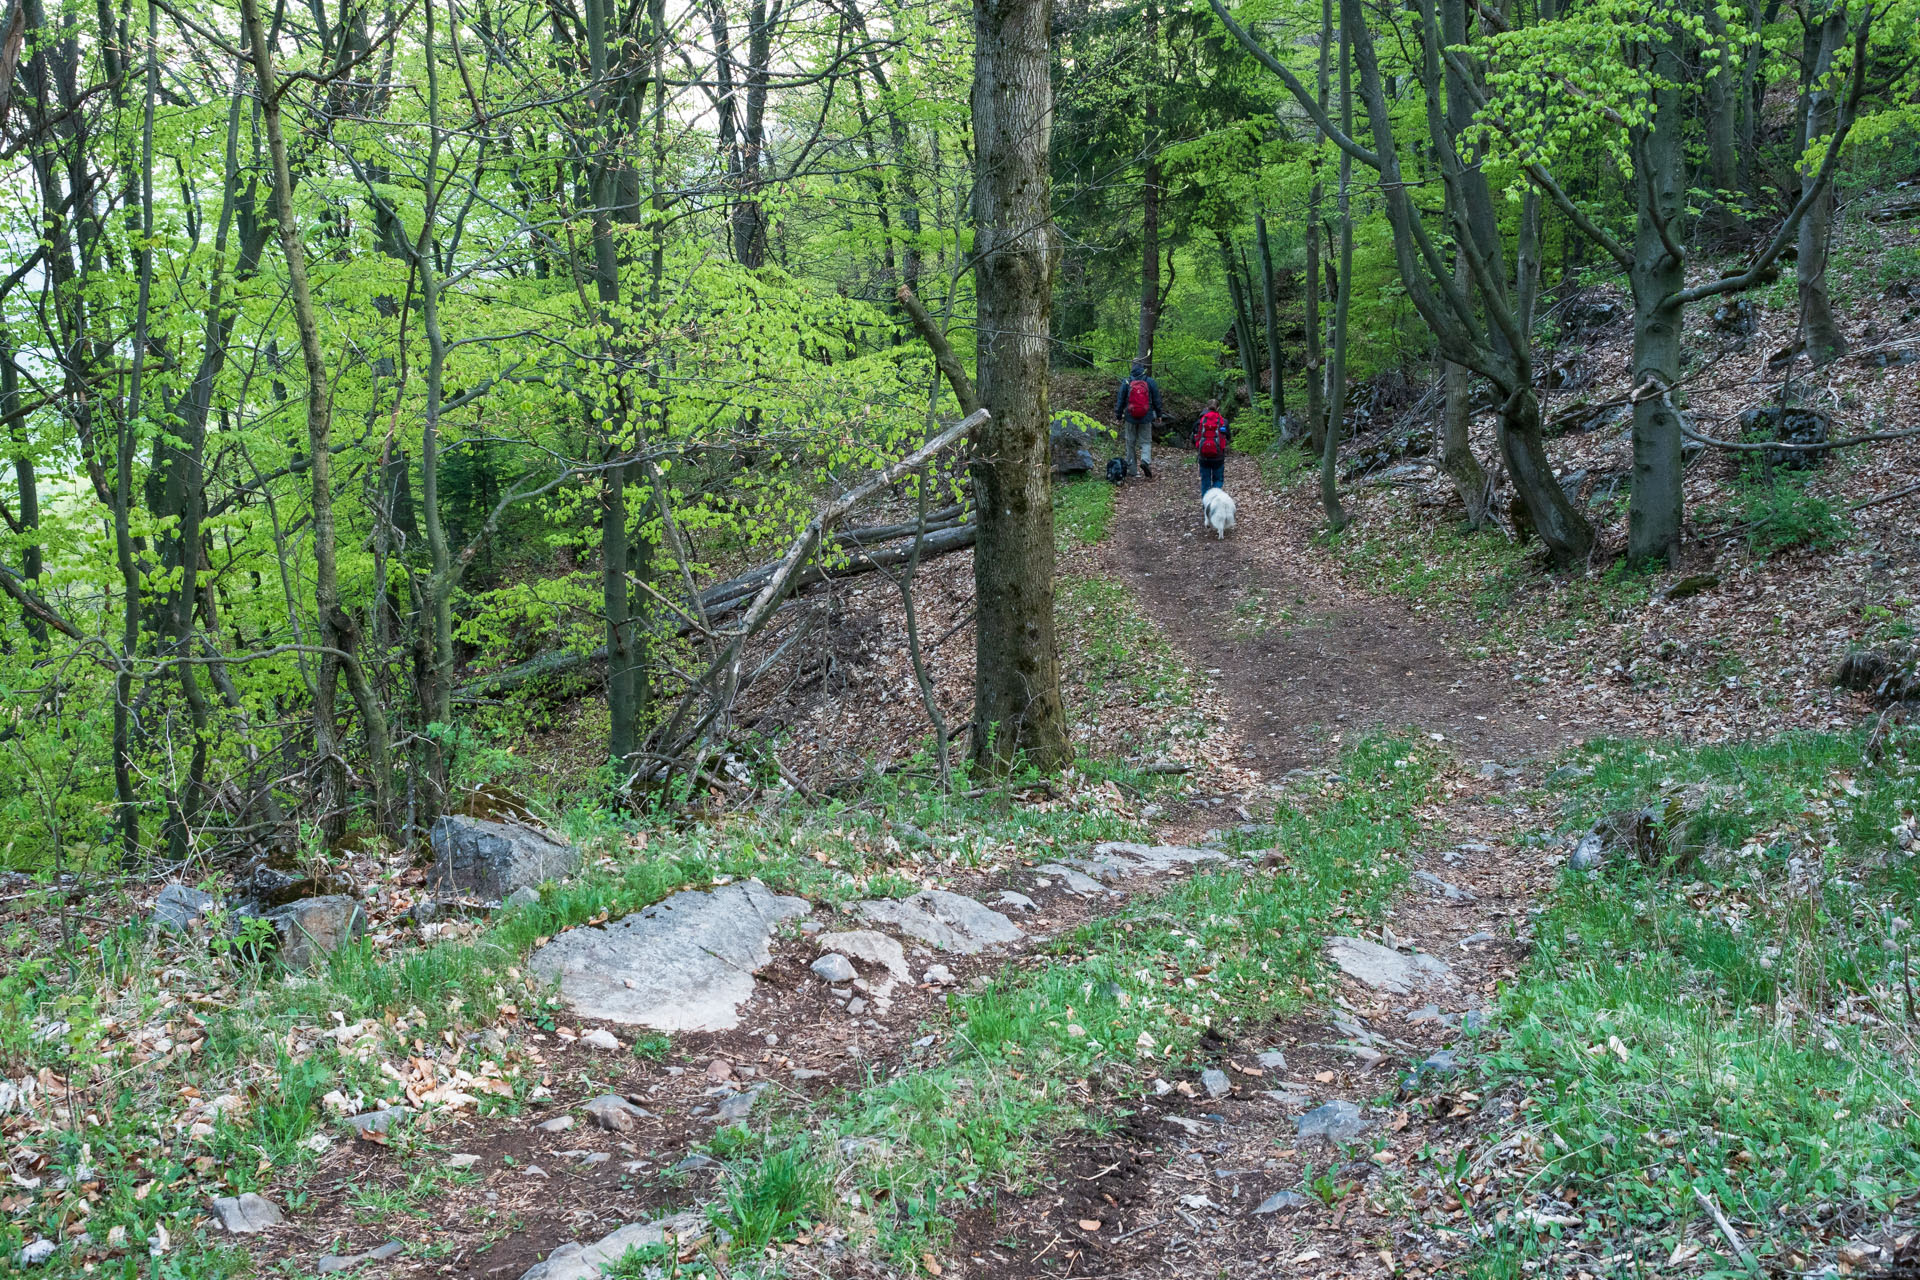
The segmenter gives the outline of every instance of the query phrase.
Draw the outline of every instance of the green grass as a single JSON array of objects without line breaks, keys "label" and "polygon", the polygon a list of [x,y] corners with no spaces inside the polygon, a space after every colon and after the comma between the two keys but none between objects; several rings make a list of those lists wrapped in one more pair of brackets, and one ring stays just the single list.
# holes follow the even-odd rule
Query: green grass
[{"label": "green grass", "polygon": [[1104,540],[1110,530],[1115,508],[1115,486],[1101,478],[1085,477],[1057,482],[1053,490],[1056,548],[1063,552],[1073,547],[1094,545]]},{"label": "green grass", "polygon": [[[1574,832],[1620,806],[1667,806],[1670,839],[1702,851],[1685,878],[1614,866],[1590,877],[1569,873],[1538,921],[1536,957],[1499,1008],[1506,1039],[1484,1064],[1495,1081],[1532,1100],[1527,1122],[1542,1140],[1543,1157],[1516,1192],[1550,1190],[1587,1223],[1573,1231],[1587,1255],[1630,1252],[1647,1275],[1658,1271],[1682,1233],[1702,1220],[1696,1189],[1759,1232],[1747,1234],[1767,1268],[1808,1269],[1790,1254],[1818,1255],[1822,1214],[1883,1213],[1920,1185],[1920,1119],[1910,1103],[1920,1085],[1910,1047],[1915,1021],[1911,924],[1920,908],[1914,853],[1899,850],[1894,832],[1911,826],[1920,791],[1913,765],[1898,757],[1879,767],[1862,762],[1860,736],[1791,735],[1757,745],[1695,749],[1612,742],[1587,747],[1579,759],[1594,770],[1564,800],[1565,829]],[[1569,1241],[1528,1233],[1502,1235],[1480,1260],[1479,1275],[1562,1274],[1553,1256],[1570,1256]],[[1709,1225],[1704,1236],[1709,1251],[1723,1247]]]},{"label": "green grass", "polygon": [[[381,1063],[404,1062],[413,1042],[486,1027],[513,1013],[523,1028],[552,1030],[560,1009],[551,994],[524,977],[523,957],[542,938],[604,915],[619,916],[683,889],[750,875],[828,906],[851,897],[916,890],[901,864],[911,855],[940,868],[963,869],[1004,858],[1006,848],[1084,847],[1100,840],[1140,838],[1145,830],[1109,802],[1108,780],[1144,796],[1178,783],[1098,760],[1081,761],[1065,802],[1017,805],[1002,790],[976,797],[946,794],[910,774],[875,779],[845,800],[689,824],[670,814],[635,818],[579,806],[555,819],[588,854],[580,876],[544,891],[539,902],[499,913],[476,936],[385,950],[365,941],[334,952],[324,967],[291,980],[249,953],[171,937],[151,938],[139,922],[118,926],[63,950],[21,930],[0,941],[0,1075],[15,1080],[43,1069],[87,1087],[87,1110],[77,1121],[32,1141],[58,1171],[89,1162],[106,1191],[89,1220],[96,1241],[118,1226],[135,1246],[165,1226],[178,1274],[218,1278],[247,1272],[247,1256],[194,1226],[211,1196],[271,1189],[296,1210],[318,1135],[345,1140],[324,1115],[320,1099],[336,1089],[369,1109],[405,1100]],[[478,1074],[483,1062],[498,1062],[514,1087],[510,1095],[482,1099],[481,1116],[519,1112],[540,1072],[515,1057],[471,1045],[457,1064]],[[169,1020],[175,1041],[200,1040],[192,1055],[132,1067],[116,1031]],[[61,1196],[41,1196],[26,1211],[0,1218],[0,1257],[41,1234],[54,1235],[66,1210]],[[207,1099],[229,1092],[249,1103],[196,1137],[176,1133],[181,1086],[191,1082]],[[360,1191],[355,1209],[374,1216],[410,1213],[433,1194],[431,1174],[396,1191]],[[787,1229],[785,1199],[741,1192],[736,1235]],[[929,848],[905,852],[888,828],[909,821],[929,836]],[[426,1151],[426,1134],[400,1124],[389,1135],[391,1151]],[[43,1275],[77,1274],[77,1251],[62,1248]],[[633,1052],[656,1057],[671,1051],[667,1036],[637,1039]],[[364,1023],[361,1037],[337,1043],[323,1029]],[[63,1022],[64,1033],[36,1036],[36,1028]]]},{"label": "green grass", "polygon": [[1202,872],[1057,940],[1045,965],[1006,972],[989,989],[949,997],[947,1016],[930,1028],[939,1042],[922,1065],[890,1079],[875,1078],[843,1099],[779,1116],[764,1129],[723,1142],[731,1178],[748,1187],[771,1178],[772,1162],[824,1161],[818,1199],[792,1208],[791,1229],[826,1221],[905,1266],[945,1244],[955,1215],[994,1190],[1028,1190],[1058,1143],[1077,1131],[1105,1129],[1154,1077],[1192,1069],[1205,1059],[1203,1038],[1211,1028],[1229,1036],[1283,1015],[1317,997],[1323,938],[1374,918],[1406,877],[1399,855],[1417,836],[1416,808],[1427,794],[1433,766],[1420,748],[1395,740],[1369,740],[1346,753],[1341,781],[1299,806],[1283,805],[1274,816],[1270,844],[1288,854],[1277,868],[1256,869],[1240,862]]}]

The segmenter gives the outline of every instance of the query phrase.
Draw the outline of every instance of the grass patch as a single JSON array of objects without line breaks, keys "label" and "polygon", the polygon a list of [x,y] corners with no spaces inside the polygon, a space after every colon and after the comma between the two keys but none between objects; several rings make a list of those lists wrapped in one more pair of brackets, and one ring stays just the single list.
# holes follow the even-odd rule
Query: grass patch
[{"label": "grass patch", "polygon": [[[1190,707],[1196,703],[1191,672],[1177,652],[1160,634],[1124,584],[1104,575],[1062,576],[1056,582],[1056,614],[1061,652],[1072,655],[1069,696],[1072,719],[1080,722],[1096,717],[1101,706],[1117,700],[1143,707],[1163,706]],[[1197,722],[1178,727],[1197,736],[1202,731]]]},{"label": "grass patch", "polygon": [[1797,549],[1821,551],[1841,546],[1851,534],[1850,526],[1832,504],[1809,492],[1807,474],[1775,471],[1756,475],[1739,483],[1730,505],[1717,513],[1744,533],[1750,553],[1762,558]]},{"label": "grass patch", "polygon": [[1105,479],[1090,477],[1055,482],[1053,491],[1056,549],[1062,553],[1076,546],[1089,546],[1103,541],[1109,532],[1114,514],[1116,487]]},{"label": "grass patch", "polygon": [[1612,865],[1591,877],[1569,874],[1538,921],[1536,958],[1500,1006],[1506,1041],[1485,1063],[1492,1075],[1528,1097],[1526,1122],[1540,1138],[1541,1157],[1515,1190],[1530,1203],[1544,1192],[1570,1205],[1585,1226],[1503,1235],[1480,1259],[1478,1274],[1503,1277],[1537,1274],[1546,1258],[1630,1254],[1652,1274],[1682,1241],[1724,1252],[1694,1193],[1705,1193],[1742,1224],[1765,1269],[1807,1272],[1824,1253],[1831,1220],[1873,1221],[1920,1185],[1920,1118],[1910,1103],[1920,1086],[1910,1048],[1915,1024],[1912,923],[1920,906],[1914,811],[1920,800],[1916,769],[1896,753],[1881,766],[1863,763],[1859,735],[1793,735],[1754,745],[1692,749],[1612,742],[1588,746],[1563,812],[1569,832],[1618,807],[1666,806],[1672,838],[1700,851],[1685,878]]},{"label": "grass patch", "polygon": [[1192,1069],[1207,1057],[1203,1039],[1211,1028],[1228,1035],[1300,1007],[1317,993],[1324,936],[1375,918],[1407,874],[1398,856],[1417,835],[1417,813],[1432,776],[1431,761],[1418,746],[1373,738],[1346,753],[1340,781],[1301,805],[1282,805],[1273,817],[1271,845],[1288,853],[1279,867],[1258,870],[1241,863],[1206,870],[1056,941],[1047,965],[1008,972],[987,990],[953,996],[925,1063],[807,1113],[788,1114],[749,1139],[729,1139],[730,1176],[752,1186],[771,1162],[826,1158],[840,1197],[821,1196],[794,1214],[793,1222],[826,1223],[906,1266],[945,1245],[956,1215],[994,1190],[1025,1191],[1057,1143],[1077,1130],[1101,1129],[1155,1077]]}]

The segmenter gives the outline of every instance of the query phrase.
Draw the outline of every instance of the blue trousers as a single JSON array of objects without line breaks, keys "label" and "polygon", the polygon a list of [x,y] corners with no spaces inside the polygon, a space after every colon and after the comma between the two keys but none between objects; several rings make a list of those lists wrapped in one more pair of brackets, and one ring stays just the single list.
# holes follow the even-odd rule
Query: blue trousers
[{"label": "blue trousers", "polygon": [[1211,488],[1224,488],[1224,457],[1216,461],[1210,462],[1204,459],[1199,460],[1200,483],[1202,496]]}]

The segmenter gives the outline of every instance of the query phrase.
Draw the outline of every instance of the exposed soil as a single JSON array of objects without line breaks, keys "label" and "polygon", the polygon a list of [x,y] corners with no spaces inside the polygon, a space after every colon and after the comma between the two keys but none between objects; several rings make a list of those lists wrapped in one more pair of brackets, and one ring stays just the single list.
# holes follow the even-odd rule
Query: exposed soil
[{"label": "exposed soil", "polygon": [[[1159,628],[1208,674],[1227,706],[1240,764],[1271,779],[1291,769],[1329,765],[1343,737],[1371,729],[1416,727],[1452,742],[1464,765],[1440,783],[1446,801],[1429,815],[1428,847],[1409,851],[1414,867],[1465,893],[1460,899],[1419,883],[1391,915],[1394,939],[1447,960],[1453,982],[1395,997],[1342,978],[1335,1008],[1217,1044],[1213,1062],[1233,1083],[1229,1095],[1210,1097],[1200,1079],[1172,1079],[1173,1091],[1141,1103],[1110,1131],[1063,1149],[1036,1193],[996,1199],[961,1220],[954,1271],[974,1277],[1263,1275],[1423,1276],[1463,1251],[1472,1194],[1431,1187],[1419,1168],[1422,1150],[1491,1149],[1489,1138],[1505,1137],[1505,1101],[1477,1098],[1453,1072],[1408,1078],[1434,1051],[1450,1048],[1471,1064],[1470,1023],[1528,956],[1528,906],[1550,881],[1560,858],[1517,840],[1551,821],[1515,797],[1521,764],[1570,739],[1574,726],[1541,717],[1490,667],[1457,656],[1440,626],[1391,599],[1361,595],[1314,562],[1305,520],[1285,512],[1248,465],[1234,481],[1239,527],[1222,541],[1202,526],[1190,457],[1164,451],[1156,480],[1131,482],[1120,496],[1115,540],[1103,551],[1103,568],[1125,577]],[[1360,1106],[1369,1128],[1349,1145],[1297,1136],[1298,1118],[1311,1108],[1339,1099]],[[1254,1208],[1283,1190],[1306,1197],[1300,1206],[1256,1216]],[[1285,1067],[1258,1067],[1260,1053],[1281,1051]],[[1490,759],[1502,766],[1483,777],[1472,766]]]},{"label": "exposed soil", "polygon": [[1564,742],[1572,726],[1536,718],[1503,674],[1451,652],[1444,624],[1392,599],[1361,594],[1326,571],[1326,552],[1310,546],[1313,528],[1269,494],[1250,460],[1230,464],[1229,485],[1238,506],[1238,527],[1221,540],[1201,520],[1194,460],[1189,453],[1163,449],[1155,479],[1130,481],[1119,495],[1116,536],[1103,555],[1103,568],[1127,581],[1159,628],[1215,681],[1230,708],[1241,759],[1275,778],[1289,769],[1322,762],[1344,737],[1367,729],[1415,727],[1444,734],[1462,756],[1476,760],[1531,756]]}]

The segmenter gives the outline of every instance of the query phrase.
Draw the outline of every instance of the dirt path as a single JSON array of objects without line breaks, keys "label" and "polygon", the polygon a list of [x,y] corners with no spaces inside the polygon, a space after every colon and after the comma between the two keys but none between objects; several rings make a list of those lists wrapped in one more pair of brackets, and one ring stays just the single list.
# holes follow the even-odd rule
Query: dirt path
[{"label": "dirt path", "polygon": [[1229,480],[1239,508],[1238,528],[1222,541],[1202,525],[1192,459],[1183,453],[1166,452],[1154,481],[1132,481],[1119,493],[1116,535],[1103,558],[1104,567],[1127,582],[1160,629],[1215,679],[1230,703],[1242,739],[1241,756],[1272,779],[1289,769],[1324,761],[1340,738],[1365,729],[1413,727],[1444,734],[1465,759],[1529,758],[1560,743],[1562,730],[1526,711],[1505,673],[1453,656],[1442,626],[1394,599],[1346,590],[1329,571],[1329,552],[1310,543],[1316,528],[1267,493],[1252,462],[1237,463]]},{"label": "dirt path", "polygon": [[[1520,777],[1566,737],[1560,726],[1535,717],[1502,674],[1457,658],[1439,629],[1396,600],[1362,595],[1337,582],[1307,520],[1290,515],[1242,468],[1239,529],[1222,542],[1201,527],[1190,459],[1170,455],[1157,482],[1132,484],[1120,495],[1116,532],[1103,566],[1128,581],[1155,622],[1225,693],[1245,762],[1272,780],[1294,768],[1333,768],[1340,740],[1360,730],[1410,727],[1446,736],[1463,764],[1442,780],[1425,847],[1408,851],[1416,880],[1388,920],[1387,950],[1441,958],[1449,972],[1429,984],[1392,992],[1342,976],[1333,1007],[1217,1041],[1211,1091],[1204,1076],[1173,1079],[1174,1091],[1146,1101],[1116,1131],[1061,1152],[1042,1191],[964,1222],[956,1261],[966,1277],[1425,1276],[1468,1248],[1475,1190],[1445,1181],[1457,1153],[1496,1158],[1510,1102],[1469,1091],[1475,1027],[1531,950],[1528,908],[1555,876],[1560,858],[1521,839],[1553,821],[1528,809]],[[1301,1133],[1302,1118],[1334,1102],[1352,1105],[1364,1130],[1340,1142]]]},{"label": "dirt path", "polygon": [[[1127,581],[1155,623],[1221,690],[1243,763],[1272,781],[1293,768],[1332,770],[1342,741],[1376,725],[1444,734],[1462,762],[1429,815],[1432,844],[1409,855],[1427,880],[1392,912],[1392,933],[1447,961],[1452,973],[1432,989],[1393,994],[1348,981],[1338,1009],[1215,1041],[1212,1064],[1231,1083],[1211,1097],[1198,1074],[1142,1106],[1113,1131],[1061,1147],[1036,1195],[1004,1196],[961,1216],[948,1277],[1412,1274],[1459,1249],[1444,1223],[1462,1207],[1436,1194],[1423,1219],[1391,1190],[1423,1146],[1456,1146],[1485,1125],[1479,1111],[1443,1089],[1395,1101],[1399,1078],[1438,1050],[1463,1048],[1463,1031],[1528,953],[1526,908],[1551,877],[1558,858],[1518,842],[1549,820],[1526,811],[1516,765],[1548,751],[1560,730],[1528,713],[1500,673],[1457,660],[1438,630],[1402,603],[1344,588],[1306,524],[1258,489],[1242,493],[1240,529],[1223,542],[1201,534],[1190,468],[1171,464],[1158,482],[1124,489],[1102,567]],[[432,1196],[439,1259],[396,1262],[394,1272],[512,1280],[557,1248],[717,1196],[720,1166],[690,1153],[712,1136],[723,1098],[766,1084],[795,1104],[829,1102],[872,1074],[912,1070],[927,1041],[912,1041],[949,987],[903,986],[889,1000],[832,1001],[809,967],[811,942],[782,941],[736,1032],[679,1035],[659,1060],[593,1050],[582,1038],[590,1023],[529,1035],[527,1053],[546,1093],[536,1111],[512,1119],[457,1123],[434,1139],[472,1158],[474,1178]],[[320,1253],[378,1244],[367,1188],[397,1195],[411,1177],[376,1144],[345,1142],[325,1157],[298,1227],[277,1241],[277,1261],[303,1269]],[[942,884],[990,902],[1003,889],[1033,896],[1021,923],[1036,942],[1113,908],[1114,899],[1020,867],[991,877],[956,875]],[[1357,1106],[1367,1128],[1352,1147],[1296,1136],[1301,1115],[1334,1101]],[[1169,805],[1156,834],[1166,842],[1192,843],[1220,820],[1219,804],[1259,802],[1251,795]],[[957,981],[1047,960],[1027,945],[973,956],[940,955]],[[576,1118],[589,1098],[617,1093],[643,1108],[628,1129],[608,1133]],[[1339,1190],[1269,1215],[1250,1212],[1276,1193]],[[607,1027],[624,1046],[633,1029]]]}]

